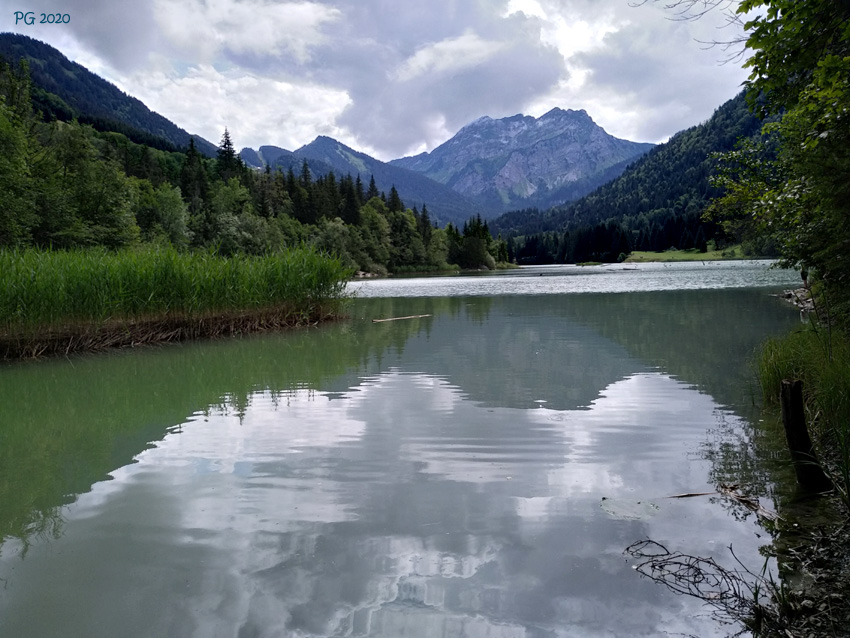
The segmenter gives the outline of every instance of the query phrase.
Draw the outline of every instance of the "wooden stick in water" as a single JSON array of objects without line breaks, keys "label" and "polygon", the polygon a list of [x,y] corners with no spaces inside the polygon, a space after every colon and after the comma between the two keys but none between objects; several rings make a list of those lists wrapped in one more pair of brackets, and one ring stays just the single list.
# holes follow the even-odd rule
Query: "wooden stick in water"
[{"label": "wooden stick in water", "polygon": [[428,317],[433,316],[429,314],[423,314],[421,315],[416,315],[400,317],[389,318],[383,319],[373,319],[371,323],[376,323],[393,321],[400,320],[412,319]]}]

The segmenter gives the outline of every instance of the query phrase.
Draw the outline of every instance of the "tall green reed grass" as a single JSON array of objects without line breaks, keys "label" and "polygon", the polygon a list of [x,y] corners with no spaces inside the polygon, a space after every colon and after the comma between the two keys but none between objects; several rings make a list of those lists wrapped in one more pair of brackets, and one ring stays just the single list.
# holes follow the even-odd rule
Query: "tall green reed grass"
[{"label": "tall green reed grass", "polygon": [[241,255],[222,257],[209,252],[181,253],[169,248],[154,248],[114,253],[99,249],[68,251],[22,250],[0,251],[0,332],[9,335],[74,325],[129,320],[203,316],[210,313],[259,310],[280,307],[295,313],[308,313],[318,305],[332,304],[341,300],[349,273],[338,260],[308,247],[300,247],[260,257]]},{"label": "tall green reed grass", "polygon": [[785,336],[768,340],[762,347],[756,358],[757,371],[765,402],[778,403],[781,381],[785,379],[802,379],[806,411],[813,435],[836,484],[845,504],[850,508],[850,404],[850,337],[840,332],[833,331],[828,335],[824,329],[814,326]]}]

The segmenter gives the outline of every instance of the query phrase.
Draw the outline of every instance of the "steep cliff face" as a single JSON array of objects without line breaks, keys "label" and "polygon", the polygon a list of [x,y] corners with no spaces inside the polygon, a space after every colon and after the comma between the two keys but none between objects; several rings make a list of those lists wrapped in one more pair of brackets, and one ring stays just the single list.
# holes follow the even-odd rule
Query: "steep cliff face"
[{"label": "steep cliff face", "polygon": [[496,120],[485,116],[465,126],[452,138],[429,153],[393,160],[392,164],[422,173],[496,212],[532,206],[545,207],[579,197],[613,177],[609,169],[649,152],[653,145],[622,140],[608,134],[583,111],[564,110],[555,108],[539,118],[520,115]]}]

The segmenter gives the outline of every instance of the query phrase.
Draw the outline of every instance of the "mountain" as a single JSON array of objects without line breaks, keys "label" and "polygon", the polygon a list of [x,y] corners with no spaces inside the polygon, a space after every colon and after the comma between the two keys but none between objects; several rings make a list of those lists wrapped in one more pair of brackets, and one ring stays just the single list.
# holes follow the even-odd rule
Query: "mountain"
[{"label": "mountain", "polygon": [[422,173],[485,207],[492,215],[517,208],[538,207],[544,208],[580,197],[620,174],[630,162],[653,148],[652,144],[632,142],[613,137],[596,124],[584,110],[574,111],[555,108],[539,118],[521,115],[500,119],[485,116],[463,127],[455,136],[429,153],[393,160],[390,164]]},{"label": "mountain", "polygon": [[241,159],[249,166],[255,168],[263,168],[267,165],[273,165],[277,163],[278,159],[284,156],[294,158],[294,154],[290,151],[274,146],[261,146],[258,151],[248,148],[243,148],[240,154]]},{"label": "mountain", "polygon": [[507,235],[524,235],[573,227],[592,225],[608,219],[618,220],[643,215],[649,218],[702,214],[711,198],[721,194],[708,183],[715,164],[713,153],[733,150],[739,139],[757,135],[763,123],[749,111],[743,92],[718,108],[706,122],[680,132],[633,163],[617,178],[578,200],[546,211],[515,211],[501,216],[491,222],[491,229]]},{"label": "mountain", "polygon": [[76,118],[82,123],[90,124],[99,130],[120,132],[136,142],[165,150],[175,150],[188,147],[190,137],[194,139],[197,150],[209,156],[215,156],[217,147],[201,137],[190,134],[164,117],[150,110],[141,101],[126,94],[112,84],[67,58],[56,49],[40,41],[19,34],[1,33],[0,38],[0,56],[15,66],[22,57],[28,61],[33,88],[32,95],[34,104],[45,116],[67,121]]},{"label": "mountain", "polygon": [[442,225],[449,222],[460,226],[471,217],[484,212],[483,208],[450,188],[419,173],[386,163],[351,148],[329,137],[319,136],[312,142],[292,152],[272,146],[262,146],[259,151],[244,148],[239,154],[249,166],[261,167],[267,164],[286,171],[290,166],[298,173],[305,158],[314,175],[325,174],[331,170],[338,176],[349,174],[361,177],[364,187],[368,187],[370,176],[374,176],[377,188],[387,194],[394,185],[408,207],[427,205],[431,219]]}]

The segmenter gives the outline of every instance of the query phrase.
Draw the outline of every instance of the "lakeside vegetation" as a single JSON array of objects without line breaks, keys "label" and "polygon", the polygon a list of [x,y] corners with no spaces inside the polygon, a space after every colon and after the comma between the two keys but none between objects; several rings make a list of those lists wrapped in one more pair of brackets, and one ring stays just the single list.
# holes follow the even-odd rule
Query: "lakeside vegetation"
[{"label": "lakeside vegetation", "polygon": [[102,249],[58,251],[37,250],[0,250],[0,359],[76,350],[167,341],[313,323],[338,314],[349,272],[337,259],[330,258],[311,248],[296,248],[262,256],[236,255],[225,257],[206,252],[181,253],[169,247],[112,252]]},{"label": "lakeside vegetation", "polygon": [[742,143],[739,148],[723,155],[714,183],[725,194],[712,203],[706,215],[721,222],[725,231],[741,236],[767,238],[774,242],[784,265],[801,269],[812,290],[816,310],[811,328],[767,343],[760,354],[759,374],[766,401],[777,400],[781,379],[802,379],[809,421],[818,436],[822,459],[832,470],[845,506],[844,517],[850,513],[847,495],[850,484],[850,322],[850,217],[850,118],[850,5],[826,0],[751,0],[741,3],[736,10],[739,18],[756,9],[756,17],[747,19],[750,78],[747,98],[752,109],[766,120],[760,136]]},{"label": "lakeside vegetation", "polygon": [[745,254],[741,245],[732,245],[718,250],[710,244],[706,251],[702,252],[695,248],[684,250],[668,250],[660,252],[648,251],[632,251],[624,261],[626,263],[667,262],[690,261],[706,261],[750,259],[755,256]]},{"label": "lakeside vegetation", "polygon": [[850,512],[850,340],[844,332],[830,333],[826,327],[813,324],[807,328],[782,337],[768,340],[758,352],[757,367],[764,402],[778,406],[780,385],[783,379],[799,379],[803,381],[803,394],[808,423],[816,446],[820,451],[821,461],[831,478],[845,506]]},{"label": "lakeside vegetation", "polygon": [[330,317],[339,309],[345,281],[356,271],[378,274],[493,268],[508,259],[506,242],[493,238],[486,223],[476,216],[459,228],[433,226],[426,207],[407,209],[395,187],[380,193],[371,177],[367,188],[360,175],[337,177],[333,172],[314,179],[305,160],[299,173],[249,169],[238,156],[226,129],[214,159],[203,156],[191,140],[184,152],[166,144],[157,148],[134,142],[123,133],[46,117],[33,106],[43,104],[44,91],[32,89],[27,61],[0,61],[0,358],[15,357],[206,336],[293,325]]},{"label": "lakeside vegetation", "polygon": [[[827,0],[744,0],[733,4],[719,0],[677,0],[664,6],[681,19],[697,19],[712,9],[723,11],[730,24],[740,25],[746,35],[726,47],[742,45],[740,55],[751,72],[746,85],[748,106],[763,122],[759,135],[742,140],[736,148],[714,156],[718,166],[710,185],[722,192],[709,204],[704,217],[720,225],[722,233],[762,245],[772,244],[785,266],[799,268],[813,293],[816,312],[810,327],[764,343],[755,361],[765,403],[777,403],[783,379],[802,379],[806,418],[813,433],[819,459],[832,477],[838,496],[834,513],[838,521],[831,529],[809,530],[805,520],[793,534],[795,549],[791,553],[776,549],[786,570],[805,575],[800,591],[792,591],[785,581],[770,590],[773,607],[754,606],[751,616],[742,620],[753,635],[845,635],[836,628],[846,627],[850,614],[847,598],[848,533],[846,523],[850,510],[850,263],[850,216],[850,28],[850,3]],[[806,608],[805,599],[836,599],[827,606]]]}]

